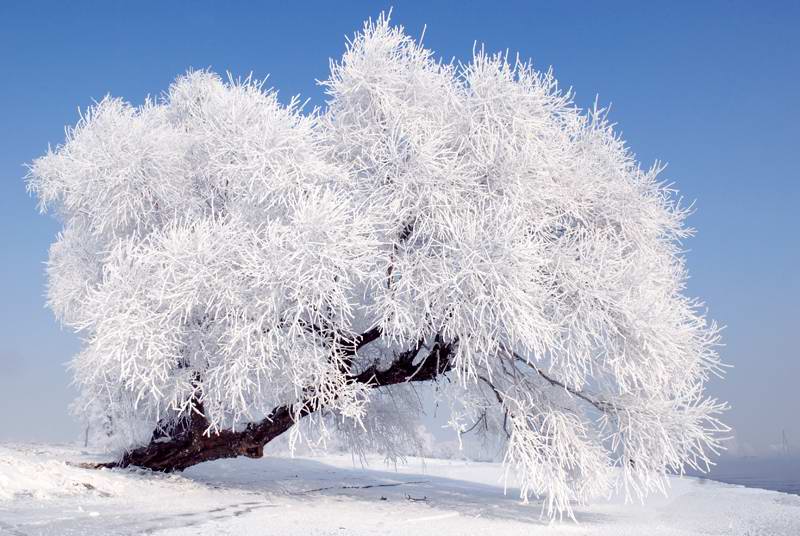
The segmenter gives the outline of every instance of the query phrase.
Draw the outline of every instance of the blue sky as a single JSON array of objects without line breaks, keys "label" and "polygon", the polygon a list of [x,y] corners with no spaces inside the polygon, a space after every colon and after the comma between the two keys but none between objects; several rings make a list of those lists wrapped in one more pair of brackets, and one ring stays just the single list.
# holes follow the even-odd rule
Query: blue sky
[{"label": "blue sky", "polygon": [[329,58],[341,55],[346,36],[359,29],[363,20],[393,5],[393,20],[418,36],[426,23],[425,43],[444,58],[469,59],[475,40],[490,50],[507,50],[532,58],[539,69],[552,65],[562,85],[575,88],[579,105],[588,105],[598,94],[601,103],[612,104],[612,117],[645,166],[657,158],[669,162],[665,177],[674,182],[686,199],[696,201],[697,212],[689,220],[699,235],[688,242],[689,292],[706,300],[712,317],[727,326],[723,359],[733,367],[724,382],[714,382],[709,390],[734,406],[726,420],[735,427],[738,447],[763,452],[779,440],[783,428],[795,446],[800,446],[800,357],[795,343],[798,317],[800,244],[795,212],[800,204],[797,128],[800,123],[800,2],[750,2],[408,2],[258,2],[5,2],[0,5],[0,100],[3,104],[0,132],[0,439],[74,439],[79,433],[66,408],[73,397],[65,364],[79,346],[76,336],[60,328],[44,305],[43,263],[59,226],[52,218],[39,215],[23,184],[24,164],[63,140],[64,126],[76,122],[78,111],[108,93],[140,103],[147,94],[160,94],[175,76],[192,67],[269,78],[285,100],[298,93],[323,106],[325,98],[313,81],[327,77]]}]

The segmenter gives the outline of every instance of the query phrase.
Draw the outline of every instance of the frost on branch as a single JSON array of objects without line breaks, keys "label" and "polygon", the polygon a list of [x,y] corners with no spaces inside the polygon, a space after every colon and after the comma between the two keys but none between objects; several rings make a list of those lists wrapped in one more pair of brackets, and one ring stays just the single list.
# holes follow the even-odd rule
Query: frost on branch
[{"label": "frost on branch", "polygon": [[108,97],[89,109],[59,147],[32,163],[29,184],[44,210],[53,210],[65,223],[48,262],[50,305],[61,320],[81,334],[85,345],[71,365],[82,393],[76,407],[112,445],[128,449],[185,433],[199,418],[204,436],[240,438],[286,414],[294,421],[311,414],[307,429],[342,435],[353,448],[400,454],[399,437],[412,443],[419,408],[408,390],[409,382],[444,378],[457,434],[480,427],[503,438],[507,465],[519,478],[523,497],[544,495],[546,515],[572,514],[570,504],[609,490],[619,465],[625,490],[640,496],[664,486],[664,473],[707,464],[726,428],[716,418],[725,405],[702,395],[710,374],[719,373],[717,326],[706,322],[700,303],[684,296],[686,275],[680,241],[691,234],[683,222],[687,212],[658,177],[663,166],[642,170],[598,107],[583,113],[549,73],[478,50],[468,65],[445,64],[382,16],[354,37],[324,84],[329,99],[324,111],[303,112],[296,99],[286,106],[252,79],[225,81],[205,70],[180,77],[160,99],[136,106]]}]

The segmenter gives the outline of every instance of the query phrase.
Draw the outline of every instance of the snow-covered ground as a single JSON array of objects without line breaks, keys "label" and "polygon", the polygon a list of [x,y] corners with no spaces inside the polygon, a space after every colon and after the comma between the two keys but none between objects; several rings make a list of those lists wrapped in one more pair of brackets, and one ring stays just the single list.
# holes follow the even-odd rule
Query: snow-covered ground
[{"label": "snow-covered ground", "polygon": [[89,455],[73,447],[45,445],[0,445],[0,534],[5,535],[252,535],[449,534],[646,535],[800,535],[800,496],[734,486],[690,478],[672,479],[669,497],[653,497],[644,504],[626,504],[618,497],[575,509],[578,522],[565,521],[549,524],[539,518],[539,505],[521,505],[513,488],[504,495],[499,464],[456,461],[409,459],[406,465],[391,468],[374,458],[366,470],[346,456],[332,455],[316,458],[293,458],[270,457],[259,460],[239,459],[207,463],[180,474],[167,475],[135,470],[86,470],[65,463],[89,460]]}]

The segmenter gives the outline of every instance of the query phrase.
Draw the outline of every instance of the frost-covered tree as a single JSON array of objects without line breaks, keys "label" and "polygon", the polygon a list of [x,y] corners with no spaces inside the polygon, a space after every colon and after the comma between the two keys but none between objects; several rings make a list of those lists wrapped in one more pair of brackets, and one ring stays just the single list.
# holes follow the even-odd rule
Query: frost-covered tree
[{"label": "frost-covered tree", "polygon": [[582,112],[550,73],[479,50],[468,65],[445,64],[382,16],[356,35],[326,81],[327,107],[306,113],[295,99],[283,106],[272,91],[251,80],[225,80],[205,70],[179,77],[162,97],[137,106],[109,96],[89,109],[60,146],[33,162],[28,183],[44,210],[53,210],[65,223],[49,259],[49,303],[59,318],[83,337],[83,349],[71,364],[81,395],[75,406],[113,446],[124,449],[116,465],[136,465],[170,471],[215,458],[263,455],[263,446],[282,433],[343,436],[353,449],[377,449],[391,456],[412,437],[420,407],[410,392],[412,382],[435,381],[451,408],[455,434],[479,428],[503,440],[506,464],[517,473],[523,498],[541,494],[548,514],[570,513],[570,503],[609,489],[619,473],[626,490],[641,495],[663,486],[665,473],[703,464],[719,446],[721,404],[702,393],[709,374],[719,372],[717,327],[705,321],[700,303],[684,296],[686,275],[680,241],[690,234],[674,192],[658,180],[661,165],[643,171],[598,107]]}]

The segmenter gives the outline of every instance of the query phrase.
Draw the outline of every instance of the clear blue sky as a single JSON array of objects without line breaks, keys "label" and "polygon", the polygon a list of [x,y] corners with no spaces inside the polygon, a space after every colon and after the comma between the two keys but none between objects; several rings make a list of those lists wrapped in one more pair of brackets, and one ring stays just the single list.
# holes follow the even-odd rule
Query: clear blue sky
[{"label": "clear blue sky", "polygon": [[39,2],[21,1],[0,4],[0,101],[3,107],[0,133],[0,439],[74,439],[79,432],[66,411],[72,396],[65,364],[79,347],[76,336],[61,330],[44,304],[43,261],[59,226],[52,218],[39,215],[25,190],[23,165],[63,139],[63,126],[76,122],[78,109],[109,93],[137,102],[166,88],[173,78],[191,66],[265,77],[287,97],[299,93],[322,105],[323,95],[313,80],[326,78],[329,58],[341,55],[345,36],[359,29],[363,20],[394,4],[394,20],[418,36],[426,23],[425,43],[445,58],[467,59],[476,40],[491,50],[517,51],[543,69],[552,64],[563,85],[576,88],[578,104],[587,105],[598,93],[602,103],[613,103],[612,116],[645,165],[658,158],[670,163],[666,173],[687,199],[697,200],[697,212],[689,221],[700,233],[687,243],[691,293],[705,298],[713,317],[727,326],[723,359],[734,366],[725,382],[715,382],[710,390],[734,406],[727,419],[736,429],[738,443],[762,451],[778,441],[784,427],[791,442],[800,445],[800,361],[797,348],[800,244],[796,211],[800,205],[798,128],[800,124],[800,2],[439,2],[295,2]]}]

